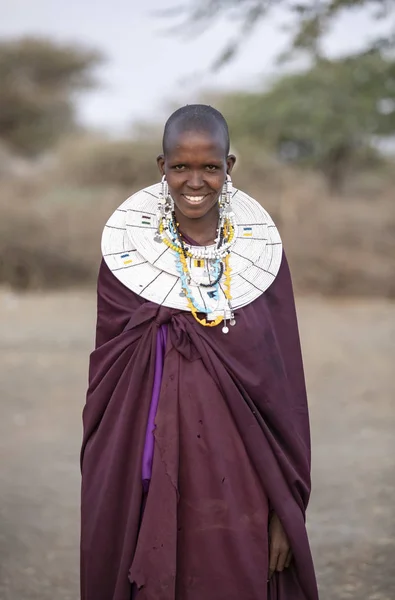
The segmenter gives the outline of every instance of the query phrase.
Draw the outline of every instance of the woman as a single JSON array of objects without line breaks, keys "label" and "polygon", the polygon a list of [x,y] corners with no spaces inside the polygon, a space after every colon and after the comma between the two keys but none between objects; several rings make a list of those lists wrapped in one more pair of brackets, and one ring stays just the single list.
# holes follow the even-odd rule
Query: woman
[{"label": "woman", "polygon": [[98,310],[96,350],[91,354],[89,387],[84,415],[84,436],[82,454],[81,590],[85,600],[167,600],[318,600],[315,577],[305,526],[305,513],[310,491],[310,439],[304,377],[290,275],[278,232],[270,217],[256,201],[232,187],[230,175],[236,158],[229,154],[228,126],[219,111],[204,105],[190,105],[175,111],[165,126],[162,155],[157,160],[163,182],[135,194],[117,209],[104,228],[102,243],[103,258],[98,281]]}]

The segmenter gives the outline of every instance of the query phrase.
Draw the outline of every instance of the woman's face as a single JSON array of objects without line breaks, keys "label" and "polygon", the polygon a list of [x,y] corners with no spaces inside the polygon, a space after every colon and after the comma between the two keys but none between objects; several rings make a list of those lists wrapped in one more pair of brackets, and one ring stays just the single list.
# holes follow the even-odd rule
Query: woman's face
[{"label": "woman's face", "polygon": [[187,219],[199,219],[205,216],[216,206],[226,178],[226,174],[231,172],[235,161],[235,157],[226,155],[225,139],[222,133],[219,129],[217,132],[210,133],[202,131],[188,131],[171,133],[167,145],[166,154],[158,157],[158,165],[162,175],[166,175],[169,191],[174,201],[176,209]]}]

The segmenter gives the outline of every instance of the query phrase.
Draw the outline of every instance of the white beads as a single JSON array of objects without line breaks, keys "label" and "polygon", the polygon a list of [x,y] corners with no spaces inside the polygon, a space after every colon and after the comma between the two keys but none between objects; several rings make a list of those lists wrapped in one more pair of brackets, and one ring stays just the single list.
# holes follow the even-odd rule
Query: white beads
[{"label": "white beads", "polygon": [[[221,246],[218,249],[218,244],[220,239],[219,234],[215,240],[215,244],[211,246],[197,247],[189,246],[188,251],[193,259],[198,260],[223,260],[230,251],[236,241],[236,234],[231,241],[223,242]],[[176,245],[180,248],[181,247],[177,240],[173,240],[168,234],[169,229],[165,224],[164,226],[162,234],[162,240],[166,235],[171,242],[171,243]],[[236,218],[233,212],[227,217],[234,232],[236,229]],[[222,222],[218,230],[218,231],[222,228],[223,224]]]}]

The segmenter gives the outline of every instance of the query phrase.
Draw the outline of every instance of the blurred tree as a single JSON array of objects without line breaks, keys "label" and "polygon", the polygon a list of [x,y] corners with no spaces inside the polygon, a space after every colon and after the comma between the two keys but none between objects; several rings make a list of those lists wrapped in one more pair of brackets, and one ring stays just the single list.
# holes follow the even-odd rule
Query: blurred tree
[{"label": "blurred tree", "polygon": [[[178,26],[173,29],[178,32],[186,30],[188,35],[192,32],[199,33],[204,31],[222,17],[228,17],[236,31],[234,38],[230,39],[213,65],[213,69],[219,69],[233,58],[247,37],[266,16],[278,9],[282,9],[286,18],[291,17],[292,24],[291,37],[291,50],[303,50],[307,51],[316,58],[322,57],[321,41],[335,19],[346,9],[370,9],[374,18],[388,24],[389,17],[395,15],[395,0],[248,0],[201,0],[197,3],[193,0],[184,0],[183,4],[172,9],[162,11],[164,15],[172,19],[181,15],[187,28]],[[395,47],[395,27],[390,32],[367,41],[362,53],[379,49]],[[285,57],[290,55],[286,52]]]},{"label": "blurred tree", "polygon": [[393,136],[395,132],[395,61],[383,58],[378,50],[367,55],[334,61],[322,60],[307,72],[282,77],[267,93],[235,93],[217,98],[217,103],[226,115],[231,128],[232,140],[236,141],[247,138],[258,145],[267,144],[284,161],[311,165],[323,172],[331,188],[340,188],[350,168],[360,166],[362,161],[372,161],[378,154],[372,142],[376,136]]},{"label": "blurred tree", "polygon": [[24,38],[19,40],[0,42],[0,140],[16,153],[33,156],[50,147],[62,134],[75,126],[75,117],[72,99],[74,94],[95,85],[92,70],[103,58],[96,52],[72,46],[58,44],[46,39]]}]

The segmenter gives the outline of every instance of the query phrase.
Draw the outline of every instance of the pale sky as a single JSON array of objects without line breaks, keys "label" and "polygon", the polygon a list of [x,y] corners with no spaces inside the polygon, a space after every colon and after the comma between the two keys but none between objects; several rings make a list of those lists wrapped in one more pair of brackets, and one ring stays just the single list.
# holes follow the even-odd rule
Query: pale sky
[{"label": "pale sky", "polygon": [[[61,41],[82,43],[102,51],[107,56],[107,62],[96,73],[103,86],[80,99],[78,106],[81,120],[89,125],[119,133],[128,132],[131,123],[141,120],[162,120],[168,115],[170,102],[180,105],[199,100],[199,90],[259,86],[264,79],[277,71],[273,59],[284,46],[287,35],[276,26],[282,15],[264,22],[244,44],[236,60],[218,74],[211,74],[208,68],[229,35],[237,33],[231,23],[221,22],[212,30],[194,39],[163,33],[166,23],[154,15],[158,10],[180,4],[181,0],[38,0],[0,0],[0,37],[14,37],[26,34],[46,35]],[[378,27],[367,13],[361,11],[350,14],[341,19],[327,40],[328,51],[332,54],[340,54],[357,48]]]}]

